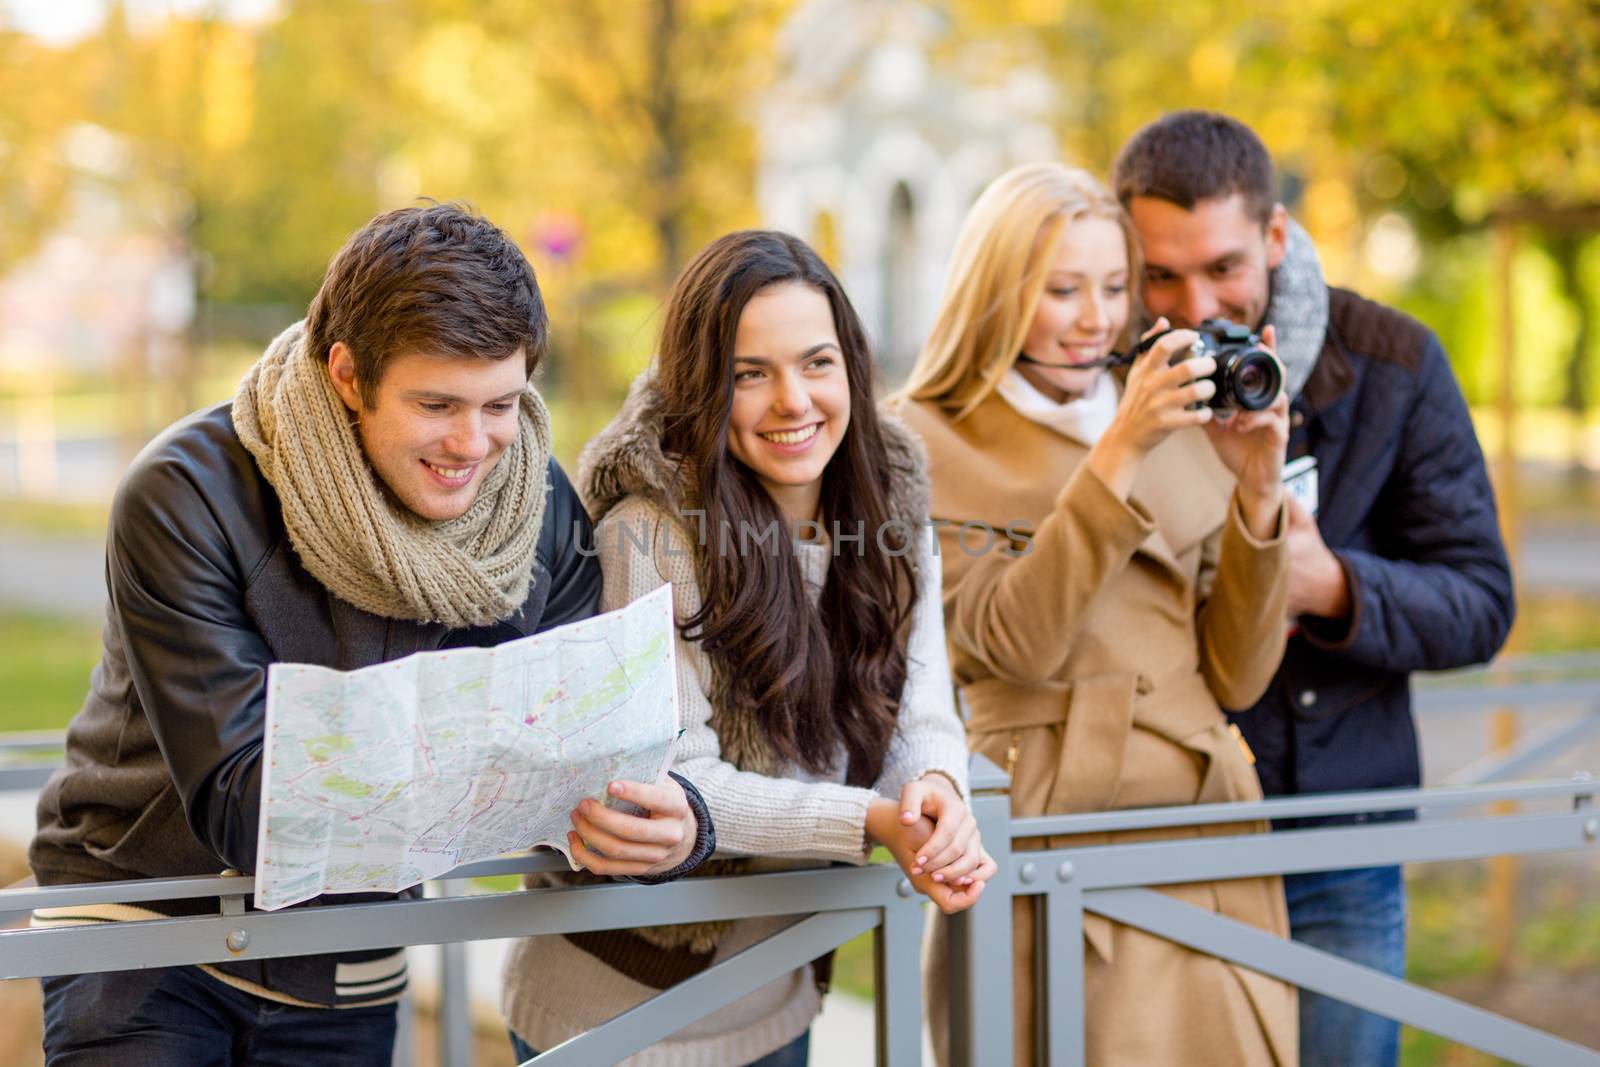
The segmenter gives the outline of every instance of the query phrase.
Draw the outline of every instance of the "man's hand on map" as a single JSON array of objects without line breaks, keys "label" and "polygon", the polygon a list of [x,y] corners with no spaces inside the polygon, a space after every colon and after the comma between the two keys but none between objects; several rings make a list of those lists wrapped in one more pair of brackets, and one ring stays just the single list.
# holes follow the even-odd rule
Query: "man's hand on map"
[{"label": "man's hand on map", "polygon": [[655,785],[623,780],[610,783],[609,795],[645,810],[646,815],[632,815],[588,799],[581,801],[570,817],[575,831],[567,834],[573,860],[592,873],[608,876],[639,877],[664,873],[682,864],[693,850],[698,829],[696,819],[678,782],[669,777]]},{"label": "man's hand on map", "polygon": [[926,858],[928,844],[936,832],[936,822],[925,814],[916,816],[908,823],[903,820],[902,804],[885,798],[877,798],[870,803],[867,818],[867,833],[871,839],[885,846],[908,877],[915,889],[925,895],[946,914],[953,914],[966,909],[976,902],[986,882],[998,868],[983,849],[974,834],[971,847],[976,850],[977,863],[970,873],[959,879],[963,884],[950,881],[934,881],[933,874],[919,863],[919,858]]}]

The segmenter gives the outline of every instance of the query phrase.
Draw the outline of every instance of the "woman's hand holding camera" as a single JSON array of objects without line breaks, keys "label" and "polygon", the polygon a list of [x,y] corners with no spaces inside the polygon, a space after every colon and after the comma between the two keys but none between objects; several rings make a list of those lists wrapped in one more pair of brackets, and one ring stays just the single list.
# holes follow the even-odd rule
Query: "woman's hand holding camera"
[{"label": "woman's hand holding camera", "polygon": [[[1272,405],[1259,411],[1235,411],[1230,419],[1210,423],[1205,429],[1219,458],[1237,478],[1240,504],[1246,527],[1255,538],[1266,540],[1275,536],[1284,493],[1282,475],[1289,433],[1287,395],[1281,390]],[[1262,347],[1275,354],[1275,329],[1269,325],[1262,331]]]},{"label": "woman's hand holding camera", "polygon": [[[1215,393],[1216,385],[1205,378],[1216,371],[1216,360],[1209,356],[1181,359],[1174,365],[1171,360],[1191,347],[1198,338],[1192,330],[1174,330],[1157,340],[1147,354],[1134,362],[1128,374],[1115,418],[1092,450],[1086,462],[1119,497],[1127,499],[1143,458],[1175,430],[1210,423],[1215,413],[1205,404]],[[1169,330],[1167,319],[1161,317],[1143,336]]]}]

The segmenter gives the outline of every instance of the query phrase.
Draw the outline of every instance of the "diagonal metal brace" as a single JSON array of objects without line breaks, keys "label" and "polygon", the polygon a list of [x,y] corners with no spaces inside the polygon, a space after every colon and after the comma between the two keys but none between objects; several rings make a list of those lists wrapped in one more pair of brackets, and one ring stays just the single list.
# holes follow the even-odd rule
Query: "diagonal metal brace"
[{"label": "diagonal metal brace", "polygon": [[1600,733],[1600,705],[1596,705],[1574,718],[1549,725],[1523,739],[1508,751],[1493,751],[1445,778],[1442,785],[1469,787],[1513,779],[1547,764],[1556,757],[1575,748],[1591,734]]},{"label": "diagonal metal brace", "polygon": [[881,920],[881,908],[867,908],[813,915],[711,966],[705,971],[658,994],[600,1026],[576,1036],[526,1062],[522,1067],[593,1067],[600,1064],[614,1064],[672,1035],[692,1020],[703,1018],[775,979],[803,965],[856,936],[876,927]]},{"label": "diagonal metal brace", "polygon": [[1228,960],[1363,1009],[1528,1067],[1600,1067],[1600,1053],[1314,948],[1274,936],[1252,926],[1189,905],[1159,892],[1146,889],[1093,890],[1084,894],[1085,909],[1221,959]]}]

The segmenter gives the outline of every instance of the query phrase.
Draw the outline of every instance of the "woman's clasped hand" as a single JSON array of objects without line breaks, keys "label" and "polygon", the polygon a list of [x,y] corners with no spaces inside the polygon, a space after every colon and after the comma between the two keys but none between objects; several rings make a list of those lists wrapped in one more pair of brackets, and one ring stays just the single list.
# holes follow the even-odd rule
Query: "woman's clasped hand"
[{"label": "woman's clasped hand", "polygon": [[882,797],[871,802],[867,818],[867,834],[887,849],[911,881],[914,888],[925,895],[946,914],[953,914],[973,905],[998,867],[981,844],[975,819],[950,781],[941,774],[933,773],[904,785],[898,802]]}]

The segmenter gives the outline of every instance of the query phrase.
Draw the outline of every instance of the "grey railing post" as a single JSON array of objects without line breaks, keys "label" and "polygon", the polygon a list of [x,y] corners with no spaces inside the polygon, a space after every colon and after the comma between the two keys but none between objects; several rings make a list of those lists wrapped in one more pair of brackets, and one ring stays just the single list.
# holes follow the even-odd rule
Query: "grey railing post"
[{"label": "grey railing post", "polygon": [[[439,1064],[443,1067],[473,1067],[473,1039],[466,943],[448,942],[440,945],[440,979],[437,1010],[437,1033]],[[438,887],[438,895],[443,897],[466,895],[469,883],[463,880],[446,880],[434,884]]]},{"label": "grey railing post", "polygon": [[416,1006],[414,993],[409,984],[397,1007],[397,1023],[395,1044],[391,1059],[391,1067],[414,1067],[413,1051],[416,1038]]},{"label": "grey railing post", "polygon": [[1082,890],[1073,884],[1071,861],[1062,861],[1051,880],[1058,883],[1043,894],[1042,922],[1035,923],[1042,935],[1035,954],[1036,983],[1045,992],[1039,1003],[1037,1016],[1043,1023],[1044,1039],[1037,1047],[1048,1052],[1046,1062],[1052,1067],[1082,1067],[1085,1062],[1083,896]]},{"label": "grey railing post", "polygon": [[980,1067],[1012,1063],[1012,922],[1010,781],[1005,772],[981,754],[971,757],[969,776],[973,811],[984,845],[999,869],[974,907],[952,918],[950,932],[950,1024],[949,1045],[953,1067]]},{"label": "grey railing post", "polygon": [[877,1067],[917,1067],[921,1062],[922,1014],[921,981],[921,958],[922,908],[908,879],[901,878],[897,886],[895,900],[881,908],[881,923],[875,932],[875,990]]}]

